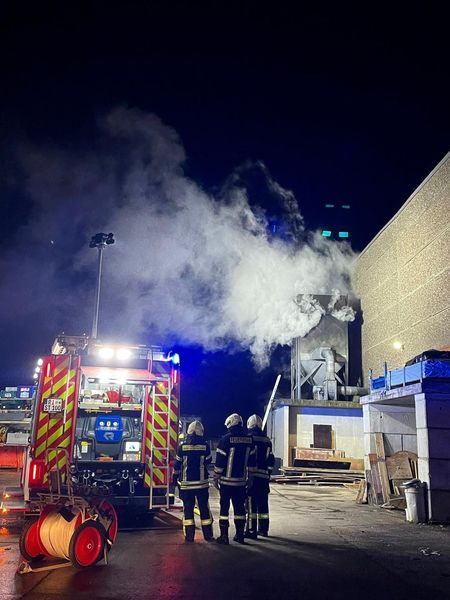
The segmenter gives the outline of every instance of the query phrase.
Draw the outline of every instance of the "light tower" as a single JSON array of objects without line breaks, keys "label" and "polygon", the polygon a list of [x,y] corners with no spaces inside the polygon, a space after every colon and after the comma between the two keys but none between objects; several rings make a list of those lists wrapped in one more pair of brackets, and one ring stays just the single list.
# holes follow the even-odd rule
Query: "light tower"
[{"label": "light tower", "polygon": [[98,260],[97,277],[93,320],[91,336],[95,340],[97,337],[99,308],[102,267],[103,250],[108,245],[114,244],[115,242],[113,233],[106,234],[101,232],[92,236],[89,247],[98,249]]}]

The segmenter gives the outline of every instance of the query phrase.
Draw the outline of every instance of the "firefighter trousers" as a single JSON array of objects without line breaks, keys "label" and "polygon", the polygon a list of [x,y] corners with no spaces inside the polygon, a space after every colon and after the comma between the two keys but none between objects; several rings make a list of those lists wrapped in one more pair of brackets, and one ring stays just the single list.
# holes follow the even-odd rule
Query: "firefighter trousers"
[{"label": "firefighter trousers", "polygon": [[199,509],[202,529],[204,537],[207,541],[213,537],[212,525],[213,519],[209,507],[209,491],[207,487],[202,489],[188,490],[180,490],[180,498],[183,500],[184,512],[183,526],[185,534],[186,541],[193,541],[195,533],[194,510],[196,499]]},{"label": "firefighter trousers", "polygon": [[234,515],[234,521],[237,535],[242,536],[244,532],[245,526],[246,513],[245,509],[246,491],[245,486],[232,486],[220,484],[220,513],[219,522],[221,534],[228,537],[230,501],[233,505]]},{"label": "firefighter trousers", "polygon": [[263,535],[267,535],[269,528],[269,512],[268,497],[270,489],[268,480],[262,478],[254,477],[251,487],[247,491],[247,531],[253,533],[257,532]]}]

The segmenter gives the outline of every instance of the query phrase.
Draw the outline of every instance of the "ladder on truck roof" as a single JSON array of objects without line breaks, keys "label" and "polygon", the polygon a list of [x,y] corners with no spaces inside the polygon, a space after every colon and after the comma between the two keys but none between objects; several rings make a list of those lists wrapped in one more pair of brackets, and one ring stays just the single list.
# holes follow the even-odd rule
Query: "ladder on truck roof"
[{"label": "ladder on truck roof", "polygon": [[145,483],[149,488],[149,509],[162,508],[169,509],[170,497],[170,468],[171,431],[173,421],[171,417],[172,401],[173,403],[170,377],[166,376],[158,380],[152,388],[148,401],[146,420],[145,424],[146,430],[145,435],[146,451]]}]

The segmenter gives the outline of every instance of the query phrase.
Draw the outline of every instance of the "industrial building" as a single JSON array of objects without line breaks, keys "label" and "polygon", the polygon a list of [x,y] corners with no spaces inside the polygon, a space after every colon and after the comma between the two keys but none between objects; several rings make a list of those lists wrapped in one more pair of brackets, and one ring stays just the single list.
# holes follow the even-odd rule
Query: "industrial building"
[{"label": "industrial building", "polygon": [[[353,469],[363,467],[370,472],[370,457],[376,450],[376,435],[382,434],[386,458],[400,451],[418,454],[418,477],[426,486],[428,519],[450,523],[450,373],[441,370],[438,377],[431,363],[414,376],[403,367],[411,359],[430,349],[450,349],[450,156],[449,152],[359,256],[355,269],[354,286],[361,304],[355,324],[340,323],[329,315],[305,338],[294,341],[292,349],[291,398],[278,399],[268,425],[279,465],[289,466],[299,459],[344,461]],[[374,377],[385,374],[383,387],[374,390],[369,372]],[[345,385],[354,387],[354,395],[343,395]],[[357,335],[350,331],[360,326],[361,340],[358,347]],[[330,388],[330,373],[333,368],[335,376]],[[335,354],[330,359],[329,348]]]}]

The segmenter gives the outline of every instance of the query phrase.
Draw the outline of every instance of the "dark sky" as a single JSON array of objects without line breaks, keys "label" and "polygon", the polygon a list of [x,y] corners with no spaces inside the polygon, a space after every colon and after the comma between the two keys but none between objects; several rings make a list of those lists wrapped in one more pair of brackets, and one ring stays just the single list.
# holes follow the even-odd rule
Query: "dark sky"
[{"label": "dark sky", "polygon": [[[308,227],[324,226],[324,203],[351,204],[347,223],[354,248],[359,251],[392,216],[448,150],[449,131],[448,56],[448,18],[442,2],[385,3],[291,2],[167,2],[3,3],[0,35],[1,87],[0,250],[18,243],[17,233],[29,217],[32,202],[21,184],[14,148],[23,143],[60,147],[83,153],[90,149],[97,119],[120,103],[154,113],[178,132],[187,151],[186,173],[206,189],[218,189],[235,168],[248,160],[263,160],[275,180],[295,193]],[[212,403],[217,402],[221,412],[232,411],[238,389],[253,408],[272,384],[273,372],[256,375],[246,357],[203,356],[200,350],[191,353],[191,363],[185,366],[187,410],[213,414]],[[44,351],[50,342],[30,333],[29,339],[2,344],[0,355],[0,385],[22,383],[34,356]],[[224,378],[226,390],[217,395],[216,382]]]}]

